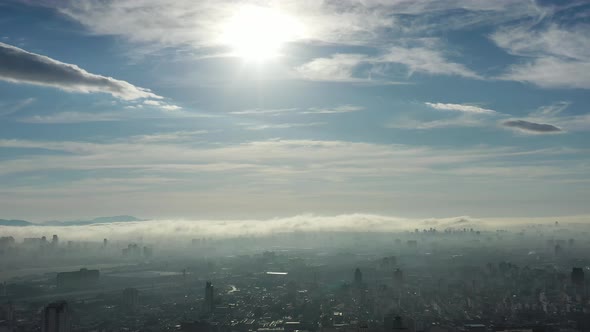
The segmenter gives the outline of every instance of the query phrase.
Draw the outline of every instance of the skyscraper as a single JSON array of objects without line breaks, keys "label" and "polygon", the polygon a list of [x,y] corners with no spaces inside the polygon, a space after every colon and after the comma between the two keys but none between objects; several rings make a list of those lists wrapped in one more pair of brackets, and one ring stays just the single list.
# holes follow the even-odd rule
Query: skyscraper
[{"label": "skyscraper", "polygon": [[574,267],[572,270],[571,275],[571,280],[574,285],[578,287],[582,287],[584,284],[584,272],[582,268],[578,267]]},{"label": "skyscraper", "polygon": [[205,297],[204,308],[206,312],[213,312],[214,308],[214,287],[210,281],[206,281],[205,293]]},{"label": "skyscraper", "polygon": [[354,275],[354,282],[356,286],[358,286],[362,285],[362,273],[359,268],[356,268]]},{"label": "skyscraper", "polygon": [[67,332],[71,331],[71,319],[69,309],[67,304],[64,300],[47,305],[43,311],[42,324],[42,332]]}]

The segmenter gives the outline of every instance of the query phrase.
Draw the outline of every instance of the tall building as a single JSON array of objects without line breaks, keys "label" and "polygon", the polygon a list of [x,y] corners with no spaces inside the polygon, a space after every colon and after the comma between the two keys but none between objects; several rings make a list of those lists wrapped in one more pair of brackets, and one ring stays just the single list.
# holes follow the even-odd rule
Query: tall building
[{"label": "tall building", "polygon": [[138,302],[139,295],[139,291],[135,288],[125,288],[122,294],[122,303],[125,309],[130,311],[134,311],[136,309]]},{"label": "tall building", "polygon": [[359,268],[356,268],[354,275],[354,281],[355,285],[359,286],[362,285],[362,273]]},{"label": "tall building", "polygon": [[63,301],[48,304],[43,311],[42,324],[42,332],[67,332],[71,331],[71,321],[70,312],[67,303]]},{"label": "tall building", "polygon": [[59,243],[59,240],[58,235],[54,234],[52,237],[52,243],[51,241],[52,246],[57,247]]},{"label": "tall building", "polygon": [[205,294],[205,298],[204,307],[205,311],[209,312],[213,312],[214,310],[214,287],[210,281],[206,281]]},{"label": "tall building", "polygon": [[572,269],[571,276],[571,280],[574,285],[578,287],[583,287],[585,278],[583,269],[579,267],[575,267]]}]

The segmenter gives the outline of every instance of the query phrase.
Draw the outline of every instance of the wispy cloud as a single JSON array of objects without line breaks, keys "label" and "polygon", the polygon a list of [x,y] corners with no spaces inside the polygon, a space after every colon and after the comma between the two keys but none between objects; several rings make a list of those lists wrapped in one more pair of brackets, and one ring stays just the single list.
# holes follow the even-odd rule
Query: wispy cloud
[{"label": "wispy cloud", "polygon": [[332,114],[345,113],[356,112],[365,110],[365,108],[360,106],[352,105],[341,105],[336,107],[328,108],[318,108],[316,107],[310,108],[306,111],[303,111],[302,114]]},{"label": "wispy cloud", "polygon": [[0,116],[8,115],[16,112],[32,104],[36,101],[36,98],[27,98],[14,103],[4,103],[0,104],[0,105],[3,109],[4,110],[0,111]]},{"label": "wispy cloud", "polygon": [[99,122],[116,121],[121,119],[120,115],[112,112],[99,113],[77,112],[62,112],[48,115],[34,115],[18,119],[18,122],[44,124],[65,124],[72,123],[95,122]]},{"label": "wispy cloud", "polygon": [[469,127],[476,127],[493,126],[490,117],[501,116],[502,114],[493,110],[467,104],[440,103],[424,102],[425,105],[432,109],[444,111],[450,111],[458,114],[451,117],[446,117],[441,119],[429,120],[423,120],[412,118],[397,118],[387,124],[386,127],[391,128],[424,130],[444,128]]},{"label": "wispy cloud", "polygon": [[530,26],[516,26],[500,29],[491,35],[491,39],[500,47],[510,54],[528,59],[523,63],[512,65],[506,72],[499,76],[500,79],[532,83],[543,88],[579,88],[590,89],[590,25],[581,24],[571,27],[564,27],[552,24],[542,29],[536,29]]},{"label": "wispy cloud", "polygon": [[248,110],[234,111],[230,112],[230,114],[237,115],[261,115],[276,116],[281,115],[287,113],[291,113],[298,110],[297,108],[287,108],[283,109],[252,109]]},{"label": "wispy cloud", "polygon": [[125,81],[90,73],[74,65],[61,62],[42,55],[32,53],[11,45],[0,43],[0,80],[22,84],[32,84],[52,87],[71,92],[88,93],[107,93],[117,98],[128,100],[144,98],[161,99],[161,97],[144,88],[137,87]]},{"label": "wispy cloud", "polygon": [[311,122],[309,123],[286,123],[272,124],[250,125],[246,125],[245,129],[250,130],[256,130],[277,129],[287,129],[291,128],[312,127],[321,126],[327,124],[324,122]]},{"label": "wispy cloud", "polygon": [[296,68],[296,73],[303,79],[315,81],[344,82],[374,84],[407,84],[407,82],[392,81],[386,66],[394,64],[404,66],[407,70],[408,75],[416,74],[459,76],[474,79],[484,79],[480,75],[461,64],[450,60],[444,53],[444,46],[439,41],[431,39],[413,41],[422,46],[395,46],[383,51],[381,55],[372,56],[361,54],[335,54],[329,57],[316,58]]},{"label": "wispy cloud", "polygon": [[315,81],[344,82],[361,83],[370,83],[375,82],[368,77],[359,77],[356,71],[361,64],[366,63],[370,63],[372,59],[366,55],[358,54],[336,54],[325,58],[317,58],[300,66],[295,69],[296,73],[303,79]]},{"label": "wispy cloud", "polygon": [[248,116],[269,116],[292,115],[300,115],[323,114],[335,114],[356,112],[365,110],[365,107],[356,105],[348,104],[343,105],[339,105],[331,107],[320,107],[298,108],[270,109],[258,109],[235,111],[229,112],[233,115]]},{"label": "wispy cloud", "polygon": [[430,107],[439,110],[446,110],[478,114],[497,114],[497,112],[493,110],[471,105],[462,104],[440,103],[436,103],[426,102],[425,104]]},{"label": "wispy cloud", "polygon": [[379,62],[388,63],[396,63],[401,64],[407,67],[410,75],[414,73],[418,73],[434,75],[444,75],[459,76],[474,79],[481,79],[482,77],[473,71],[461,64],[449,60],[442,52],[444,48],[438,43],[427,42],[425,46],[413,47],[406,47],[396,46],[391,48],[387,54],[378,59]]}]

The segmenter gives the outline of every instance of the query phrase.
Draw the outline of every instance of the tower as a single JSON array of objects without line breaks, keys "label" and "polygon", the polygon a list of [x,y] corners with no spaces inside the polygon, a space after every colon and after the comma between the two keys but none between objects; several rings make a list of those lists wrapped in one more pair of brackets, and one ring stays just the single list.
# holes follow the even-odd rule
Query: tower
[{"label": "tower", "polygon": [[204,307],[205,311],[210,313],[213,312],[214,308],[214,287],[210,281],[206,281],[205,294],[205,300]]},{"label": "tower", "polygon": [[356,268],[354,275],[354,282],[356,286],[358,286],[362,285],[362,273],[359,268]]},{"label": "tower", "polygon": [[67,302],[63,301],[55,302],[47,305],[43,311],[42,324],[42,332],[67,332],[71,331],[71,321],[70,314]]},{"label": "tower", "polygon": [[583,287],[584,283],[584,272],[582,268],[578,267],[574,267],[572,270],[571,275],[571,280],[574,285],[578,287]]}]

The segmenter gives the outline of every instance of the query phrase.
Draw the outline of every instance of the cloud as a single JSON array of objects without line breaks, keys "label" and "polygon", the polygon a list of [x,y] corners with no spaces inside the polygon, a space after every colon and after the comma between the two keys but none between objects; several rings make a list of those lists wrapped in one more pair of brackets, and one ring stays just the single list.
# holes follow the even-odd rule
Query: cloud
[{"label": "cloud", "polygon": [[560,133],[563,131],[560,128],[550,124],[536,123],[523,120],[508,120],[501,123],[505,127],[519,130],[527,133],[542,134],[551,134]]},{"label": "cloud", "polygon": [[[232,238],[242,236],[267,236],[278,233],[303,232],[389,232],[412,231],[416,228],[429,228],[435,226],[439,229],[461,227],[461,228],[479,224],[481,220],[465,216],[442,218],[414,219],[383,215],[357,213],[329,216],[306,214],[289,217],[267,219],[177,220],[152,220],[137,222],[114,223],[85,226],[38,226],[20,227],[0,226],[2,231],[12,235],[19,240],[25,237],[40,236],[51,234],[60,234],[60,238],[64,238],[80,240],[93,240],[107,238],[111,241],[125,241],[140,237],[145,241],[154,242],[164,244],[172,239],[174,243],[180,240],[189,244],[192,238]],[[455,226],[461,221],[461,225]]]},{"label": "cloud", "polygon": [[403,46],[391,47],[381,55],[373,56],[361,54],[335,54],[329,57],[316,58],[294,69],[299,77],[307,80],[318,81],[343,82],[377,84],[408,84],[403,82],[397,82],[387,79],[389,72],[388,66],[392,64],[398,64],[406,67],[409,75],[416,73],[434,75],[459,76],[474,79],[483,79],[480,75],[460,64],[449,60],[442,51],[444,48],[437,39],[421,39],[413,42],[424,45],[419,47]]},{"label": "cloud", "polygon": [[[590,113],[580,114],[566,114],[566,111],[572,103],[567,101],[560,101],[549,105],[542,106],[528,114],[525,118],[520,120],[516,119],[511,121],[523,121],[527,123],[521,124],[517,122],[512,124],[512,127],[521,131],[531,133],[560,133],[580,131],[586,131],[590,130]],[[539,127],[528,125],[528,123],[550,127]],[[502,127],[507,127],[504,123]],[[555,128],[560,130],[555,130]]]},{"label": "cloud", "polygon": [[[518,229],[527,224],[541,224],[552,225],[556,219],[563,223],[584,223],[588,216],[576,216],[528,218],[476,218],[468,216],[433,218],[410,218],[391,215],[359,213],[332,215],[302,214],[277,218],[253,219],[159,219],[136,222],[112,223],[81,226],[38,226],[20,227],[0,226],[0,230],[5,234],[10,234],[20,241],[26,237],[38,237],[59,234],[60,238],[81,241],[92,241],[97,242],[106,237],[113,243],[120,241],[127,243],[130,239],[142,238],[146,243],[165,245],[169,249],[185,250],[193,238],[206,238],[223,239],[247,236],[257,237],[270,236],[278,233],[307,232],[393,232],[403,232],[426,229],[433,227],[440,231],[449,228],[454,229],[473,228],[493,231],[499,227],[506,229]],[[175,243],[176,247],[169,245]]]},{"label": "cloud", "polygon": [[182,108],[176,105],[171,104],[164,102],[160,100],[153,100],[149,99],[151,100],[145,100],[143,103],[144,105],[156,107],[167,111],[176,111],[182,109]]},{"label": "cloud", "polygon": [[440,103],[434,103],[426,102],[425,104],[428,106],[438,110],[448,110],[468,113],[479,114],[497,114],[497,112],[493,110],[482,108],[477,106],[460,104]]},{"label": "cloud", "polygon": [[438,103],[425,102],[424,104],[429,107],[436,110],[451,111],[456,112],[456,116],[433,120],[422,120],[410,118],[399,118],[392,121],[385,126],[388,128],[411,129],[425,130],[443,128],[462,127],[482,127],[491,125],[489,117],[503,115],[493,110],[471,105],[464,104]]},{"label": "cloud", "polygon": [[[266,6],[278,9],[294,17],[307,30],[298,38],[304,41],[356,45],[373,45],[397,39],[403,34],[428,29],[456,29],[472,25],[497,23],[523,18],[544,16],[549,9],[527,1],[507,1],[464,0],[444,1],[420,0],[392,0],[362,1],[354,0],[332,1],[297,0],[263,1]],[[95,34],[121,36],[135,42],[165,46],[190,46],[197,49],[206,47],[219,46],[224,23],[240,8],[254,2],[228,0],[206,1],[178,0],[168,4],[158,0],[119,0],[91,1],[87,0],[41,1],[28,1],[29,3],[46,5],[55,8],[63,14],[81,23]]]},{"label": "cloud", "polygon": [[254,116],[263,115],[276,116],[281,115],[287,113],[291,113],[298,110],[297,108],[287,108],[283,109],[252,109],[248,110],[234,111],[230,112],[230,114],[237,115],[256,115]]},{"label": "cloud", "polygon": [[120,115],[115,113],[97,113],[75,112],[61,112],[49,115],[35,115],[18,119],[19,122],[27,123],[46,124],[66,124],[73,123],[96,122],[104,122],[120,120]]},{"label": "cloud", "polygon": [[510,80],[530,83],[545,88],[575,88],[590,89],[590,25],[581,24],[571,27],[564,27],[552,24],[542,29],[536,29],[526,26],[515,26],[498,30],[490,36],[491,40],[510,54],[524,58],[525,62],[511,65],[505,73],[501,74],[498,78],[504,80]]},{"label": "cloud", "polygon": [[327,124],[324,122],[314,122],[310,123],[290,123],[272,124],[268,124],[249,126],[249,125],[245,128],[248,130],[255,130],[278,129],[287,129],[291,128],[312,127],[321,126]]},{"label": "cloud", "polygon": [[42,55],[32,53],[4,43],[0,43],[0,79],[11,83],[41,85],[60,89],[68,92],[89,93],[108,93],[114,97],[126,100],[133,100],[143,98],[161,99],[161,97],[144,88],[137,87],[125,81],[90,73],[74,65],[61,62]]},{"label": "cloud", "polygon": [[363,83],[373,82],[369,77],[361,78],[357,77],[356,73],[357,67],[361,65],[364,62],[370,62],[371,60],[368,56],[360,54],[335,54],[326,58],[317,58],[296,68],[295,71],[303,79],[315,81],[344,82]]},{"label": "cloud", "polygon": [[425,130],[445,128],[466,127],[479,127],[488,125],[487,121],[483,119],[470,116],[460,116],[455,118],[424,121],[413,119],[397,119],[386,125],[387,128],[410,129]]},{"label": "cloud", "polygon": [[459,76],[474,79],[481,79],[482,77],[473,71],[467,68],[463,65],[449,60],[445,56],[441,51],[442,47],[436,43],[429,42],[426,44],[434,44],[429,46],[413,47],[405,47],[397,46],[390,48],[388,53],[378,59],[378,62],[387,63],[396,63],[404,65],[408,68],[410,74],[417,73],[436,75],[442,75]]},{"label": "cloud", "polygon": [[237,111],[229,112],[233,115],[260,116],[277,116],[287,114],[303,115],[316,114],[335,114],[356,112],[365,110],[365,107],[349,104],[344,105],[340,105],[332,107],[311,107],[304,109],[296,108],[274,109],[257,109]]},{"label": "cloud", "polygon": [[0,116],[8,115],[16,112],[22,109],[27,107],[32,104],[36,101],[36,98],[27,98],[14,103],[4,103],[0,104],[4,111],[0,111]]},{"label": "cloud", "polygon": [[332,114],[345,113],[356,112],[360,111],[365,110],[365,108],[361,106],[349,105],[341,105],[331,108],[318,108],[316,107],[310,108],[306,111],[302,112],[302,114]]}]

